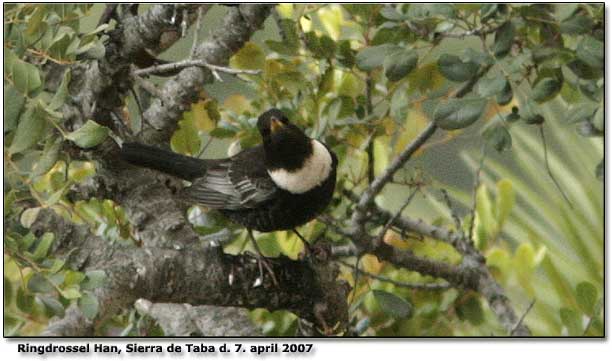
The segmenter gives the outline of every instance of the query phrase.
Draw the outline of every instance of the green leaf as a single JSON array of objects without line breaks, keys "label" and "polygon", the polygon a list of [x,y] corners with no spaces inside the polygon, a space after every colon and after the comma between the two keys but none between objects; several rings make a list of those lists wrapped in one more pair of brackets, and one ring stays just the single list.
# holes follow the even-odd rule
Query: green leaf
[{"label": "green leaf", "polygon": [[34,208],[29,208],[23,211],[20,217],[20,222],[22,226],[29,229],[35,221],[36,220],[39,213],[42,208],[40,207],[32,207]]},{"label": "green leaf", "polygon": [[561,22],[560,26],[560,30],[562,33],[574,35],[584,34],[588,32],[592,29],[593,25],[593,21],[590,17],[585,15],[577,14]]},{"label": "green leaf", "polygon": [[105,140],[109,133],[109,128],[100,125],[92,120],[88,120],[85,125],[67,135],[67,139],[71,140],[81,148],[91,148],[97,146]]},{"label": "green leaf", "polygon": [[500,58],[506,56],[509,52],[513,44],[515,35],[515,27],[511,21],[507,21],[496,31],[495,36],[494,43],[492,47],[492,50],[496,57]]},{"label": "green leaf", "polygon": [[38,176],[42,175],[48,172],[55,164],[58,160],[62,142],[60,138],[56,139],[49,139],[46,144],[44,149],[42,155],[36,164],[33,169],[33,175]]},{"label": "green leaf", "polygon": [[497,95],[503,92],[508,85],[508,81],[502,76],[492,78],[484,77],[480,79],[476,87],[476,91],[483,97],[488,97]]},{"label": "green leaf", "polygon": [[427,63],[429,64],[422,65],[415,71],[411,72],[408,76],[408,82],[410,85],[409,91],[412,93],[417,90],[423,93],[439,89],[443,86],[445,81],[444,77],[439,70],[439,67],[434,63]]},{"label": "green leaf", "polygon": [[593,80],[591,79],[596,79],[601,78],[603,73],[601,68],[594,68],[590,66],[579,58],[578,58],[566,64],[567,67],[578,77],[582,79]]},{"label": "green leaf", "polygon": [[338,43],[336,59],[344,66],[350,68],[355,64],[355,52],[351,49],[350,41],[344,40]]},{"label": "green leaf", "polygon": [[47,114],[42,107],[40,103],[36,103],[28,108],[25,113],[21,116],[14,138],[9,148],[9,152],[11,155],[28,149],[37,143],[42,137],[46,128],[46,120]]},{"label": "green leaf", "polygon": [[407,17],[407,16],[398,12],[394,6],[384,6],[380,11],[380,15],[385,18],[389,20],[396,21],[402,21],[408,18]]},{"label": "green leaf", "polygon": [[65,313],[65,310],[63,305],[56,298],[46,295],[39,295],[38,297],[39,299],[45,306],[52,316],[64,317]]},{"label": "green leaf", "polygon": [[179,121],[179,128],[173,135],[171,139],[171,146],[173,150],[179,153],[194,156],[199,153],[201,145],[201,140],[198,134],[198,130],[195,127],[191,119],[186,118]]},{"label": "green leaf", "polygon": [[509,81],[508,83],[507,80],[502,91],[496,95],[496,102],[500,105],[506,105],[510,103],[512,101],[513,97],[513,91]]},{"label": "green leaf", "polygon": [[578,336],[582,335],[582,329],[581,316],[575,310],[564,307],[560,309],[560,317],[563,325],[567,327],[569,336]]},{"label": "green leaf", "polygon": [[230,138],[235,136],[236,132],[233,130],[227,128],[217,127],[209,133],[210,136],[216,138],[222,139],[223,138]]},{"label": "green leaf", "polygon": [[[308,50],[310,50],[316,58],[326,59],[333,58],[336,51],[336,44],[332,38],[327,35],[317,36],[315,32],[308,32],[304,34],[305,44]],[[350,50],[350,43],[348,47]]]},{"label": "green leaf", "polygon": [[595,308],[597,301],[598,292],[594,285],[588,282],[582,282],[577,285],[576,290],[576,299],[578,304],[584,313],[589,316],[593,316],[597,310]]},{"label": "green leaf", "polygon": [[49,109],[53,110],[57,109],[63,105],[68,94],[68,86],[71,80],[71,76],[70,69],[65,71],[65,72],[61,83],[55,94],[52,99],[48,107]]},{"label": "green leaf", "polygon": [[460,57],[449,54],[442,54],[439,58],[437,63],[440,71],[447,79],[458,82],[466,81],[472,78],[477,74],[479,67],[475,62],[470,61],[464,62]]},{"label": "green leaf", "polygon": [[98,313],[99,307],[98,299],[93,294],[89,292],[85,292],[82,297],[78,301],[78,305],[83,314],[89,319],[94,319]]},{"label": "green leaf", "polygon": [[15,87],[8,83],[5,83],[4,88],[4,133],[13,130],[17,127],[17,122],[21,113],[22,113],[26,99]]},{"label": "green leaf", "polygon": [[84,273],[76,271],[70,270],[66,270],[64,280],[64,285],[69,286],[79,285],[86,277]]},{"label": "green leaf", "polygon": [[408,302],[402,298],[394,294],[385,291],[379,290],[372,290],[373,294],[376,300],[383,311],[388,315],[395,318],[407,318],[411,316],[412,312],[412,305]]},{"label": "green leaf", "polygon": [[33,255],[34,260],[39,261],[43,259],[47,256],[49,250],[55,239],[54,234],[50,232],[46,232],[42,236],[38,245]]},{"label": "green leaf", "polygon": [[10,50],[5,49],[4,54],[4,69],[5,73],[18,91],[24,95],[27,95],[38,89],[42,84],[40,77],[39,71],[37,67],[20,59],[17,55]]},{"label": "green leaf", "polygon": [[497,198],[496,196],[497,221],[498,227],[501,228],[511,211],[515,203],[515,193],[511,181],[507,179],[503,179],[497,182]]},{"label": "green leaf", "polygon": [[596,68],[603,69],[604,63],[604,43],[592,37],[587,35],[583,37],[582,41],[578,45],[576,50],[576,54],[577,58],[581,60],[586,64],[591,67]]},{"label": "green leaf", "polygon": [[31,37],[43,33],[46,27],[46,23],[43,21],[46,14],[46,7],[42,6],[37,6],[32,14],[29,18],[27,22],[27,27],[25,30],[26,34]]},{"label": "green leaf", "polygon": [[541,124],[545,122],[545,118],[537,112],[536,108],[536,104],[532,101],[528,101],[520,110],[520,117],[524,120],[526,124]]},{"label": "green leaf", "polygon": [[456,313],[460,320],[464,321],[467,320],[471,325],[478,326],[484,322],[484,312],[481,305],[478,295],[471,295],[466,298],[458,298],[455,302],[455,307]]},{"label": "green leaf", "polygon": [[416,67],[418,60],[418,56],[416,52],[410,49],[404,49],[390,54],[386,57],[383,63],[386,77],[392,81],[398,81],[410,73]]},{"label": "green leaf", "polygon": [[484,131],[483,136],[491,146],[499,152],[511,149],[512,145],[512,138],[508,130],[504,126],[500,125],[496,125],[488,128]]},{"label": "green leaf", "polygon": [[20,310],[28,314],[31,312],[33,304],[34,304],[34,299],[33,295],[32,295],[26,291],[21,287],[19,287],[17,291],[16,300],[16,304],[19,310]]},{"label": "green leaf", "polygon": [[12,303],[13,293],[13,286],[10,280],[10,279],[5,276],[4,279],[4,289],[3,287],[4,293],[3,297],[4,299],[4,305],[5,309]]},{"label": "green leaf", "polygon": [[553,98],[560,92],[562,85],[562,81],[556,78],[552,77],[543,78],[534,86],[532,96],[534,100],[540,103],[545,102]]},{"label": "green leaf", "polygon": [[434,120],[439,127],[446,130],[453,130],[465,128],[478,120],[483,112],[487,104],[487,100],[482,98],[462,98],[460,99],[451,99],[444,103],[439,103],[434,112]]},{"label": "green leaf", "polygon": [[106,53],[106,49],[103,43],[99,40],[95,40],[77,49],[75,52],[76,55],[80,55],[84,59],[92,59],[90,60],[100,59],[104,57]]},{"label": "green leaf", "polygon": [[462,59],[475,63],[479,65],[492,65],[495,63],[495,59],[487,53],[481,51],[477,51],[472,48],[468,47],[468,48],[464,50],[462,55]]},{"label": "green leaf", "polygon": [[40,293],[46,293],[54,291],[55,289],[54,285],[45,277],[39,273],[35,273],[29,280],[27,285],[29,290],[33,292]]},{"label": "green leaf", "polygon": [[579,4],[577,3],[563,3],[554,5],[555,7],[555,16],[558,21],[562,21],[568,18],[574,14],[578,9]]},{"label": "green leaf", "polygon": [[531,272],[540,264],[544,257],[546,253],[546,248],[542,246],[536,251],[531,243],[524,242],[519,245],[515,251],[514,260],[515,266],[527,271]]},{"label": "green leaf", "polygon": [[85,276],[86,276],[85,280],[81,284],[81,288],[85,290],[93,290],[99,288],[103,286],[106,280],[106,274],[104,270],[92,270],[86,272]]},{"label": "green leaf", "polygon": [[258,69],[263,70],[265,65],[265,54],[260,47],[256,44],[252,42],[247,42],[239,51],[234,54],[230,60],[230,66],[240,69]]},{"label": "green leaf", "polygon": [[325,58],[329,59],[333,58],[336,51],[336,43],[332,38],[325,34],[320,37],[319,41],[322,52],[321,53],[322,57]]},{"label": "green leaf", "polygon": [[81,293],[79,292],[78,287],[71,286],[63,289],[61,291],[62,296],[67,299],[71,300],[72,299],[76,299],[81,297]]},{"label": "green leaf", "polygon": [[412,19],[419,21],[425,20],[429,18],[434,17],[445,19],[451,19],[456,17],[457,13],[454,5],[441,3],[431,3],[429,4],[411,4],[408,10],[407,16]]},{"label": "green leaf", "polygon": [[604,132],[604,126],[605,116],[604,111],[605,113],[604,106],[600,105],[597,110],[593,116],[592,123],[594,127],[600,131]]},{"label": "green leaf", "polygon": [[367,47],[359,51],[356,56],[356,64],[359,69],[365,71],[371,71],[380,66],[382,66],[385,59],[388,54],[401,50],[403,49],[396,45],[386,44],[382,44],[377,46]]},{"label": "green leaf", "polygon": [[58,272],[63,268],[65,264],[65,260],[59,259],[55,259],[54,258],[53,263],[49,269],[49,272],[53,274]]},{"label": "green leaf", "polygon": [[537,64],[538,68],[558,68],[565,64],[569,61],[574,58],[573,52],[568,49],[564,48],[548,47],[539,47],[535,49],[534,48],[532,53],[533,61]]},{"label": "green leaf", "polygon": [[485,3],[487,4],[482,4],[480,8],[480,20],[483,24],[484,23],[488,20],[494,17],[498,10],[498,4],[492,3]]}]

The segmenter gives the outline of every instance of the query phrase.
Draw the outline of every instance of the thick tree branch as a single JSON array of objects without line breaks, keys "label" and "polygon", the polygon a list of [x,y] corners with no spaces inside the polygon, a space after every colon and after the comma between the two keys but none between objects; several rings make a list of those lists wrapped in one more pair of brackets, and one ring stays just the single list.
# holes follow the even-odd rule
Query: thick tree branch
[{"label": "thick tree branch", "polygon": [[[107,278],[104,287],[94,290],[100,305],[99,314],[101,320],[133,304],[137,299],[142,298],[155,302],[188,303],[194,305],[209,305],[238,307],[251,309],[263,307],[272,310],[289,310],[323,328],[330,325],[345,324],[348,316],[346,301],[348,290],[346,286],[336,281],[337,269],[326,260],[309,262],[295,261],[284,258],[270,260],[280,284],[279,288],[274,287],[268,278],[261,287],[252,288],[254,281],[260,274],[255,258],[247,255],[235,256],[224,254],[220,248],[203,246],[197,243],[178,249],[147,246],[119,247],[91,234],[86,226],[78,226],[67,222],[50,209],[43,209],[39,214],[31,229],[37,234],[53,229],[56,235],[53,253],[59,257],[70,255],[67,261],[71,268],[82,270],[104,270]],[[50,323],[47,333],[57,335],[85,335],[81,332],[91,332],[91,327],[77,308],[67,313],[63,319]]]},{"label": "thick tree branch", "polygon": [[153,303],[144,299],[138,299],[135,305],[136,309],[140,314],[148,316],[156,320],[163,330],[166,336],[194,336],[217,337],[246,337],[263,336],[261,330],[253,324],[250,320],[248,311],[243,308],[211,306],[192,306],[188,304],[162,303]]},{"label": "thick tree branch", "polygon": [[[145,140],[150,143],[162,143],[167,141],[175,129],[182,114],[197,97],[199,92],[205,84],[212,82],[214,78],[210,70],[199,67],[184,68],[176,77],[167,81],[162,89],[163,99],[155,99],[145,113],[145,117],[159,131],[152,131],[145,134]],[[231,55],[241,48],[254,32],[260,28],[270,11],[272,5],[241,5],[229,9],[222,25],[204,42],[197,47],[194,58],[202,60],[211,65],[222,66],[227,64]]]}]

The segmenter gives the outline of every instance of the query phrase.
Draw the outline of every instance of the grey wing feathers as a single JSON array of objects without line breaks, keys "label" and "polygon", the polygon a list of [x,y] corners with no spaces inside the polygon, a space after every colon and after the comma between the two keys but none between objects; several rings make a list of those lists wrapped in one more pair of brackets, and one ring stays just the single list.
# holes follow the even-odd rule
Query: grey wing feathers
[{"label": "grey wing feathers", "polygon": [[204,176],[194,181],[192,185],[184,190],[184,193],[187,198],[207,207],[217,209],[227,209],[231,210],[247,208],[253,208],[260,204],[272,198],[277,189],[272,180],[266,177],[251,177],[241,172],[232,172],[232,162],[222,162],[215,166],[208,169]]}]

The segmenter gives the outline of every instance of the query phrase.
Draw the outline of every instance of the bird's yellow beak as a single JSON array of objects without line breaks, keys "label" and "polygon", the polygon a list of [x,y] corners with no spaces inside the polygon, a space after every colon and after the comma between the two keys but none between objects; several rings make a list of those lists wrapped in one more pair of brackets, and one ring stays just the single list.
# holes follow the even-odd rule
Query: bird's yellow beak
[{"label": "bird's yellow beak", "polygon": [[270,124],[270,128],[272,133],[276,132],[282,128],[284,127],[284,125],[281,121],[274,117],[272,117],[271,120]]}]

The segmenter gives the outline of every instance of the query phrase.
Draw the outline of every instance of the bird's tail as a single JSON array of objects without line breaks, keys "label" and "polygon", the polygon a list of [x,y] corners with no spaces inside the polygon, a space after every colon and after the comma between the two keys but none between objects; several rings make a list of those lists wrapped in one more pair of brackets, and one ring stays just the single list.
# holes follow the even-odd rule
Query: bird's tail
[{"label": "bird's tail", "polygon": [[207,162],[204,160],[186,156],[151,146],[135,143],[124,143],[120,153],[122,159],[131,164],[156,170],[187,180],[192,180],[203,175],[206,171],[207,166]]}]

